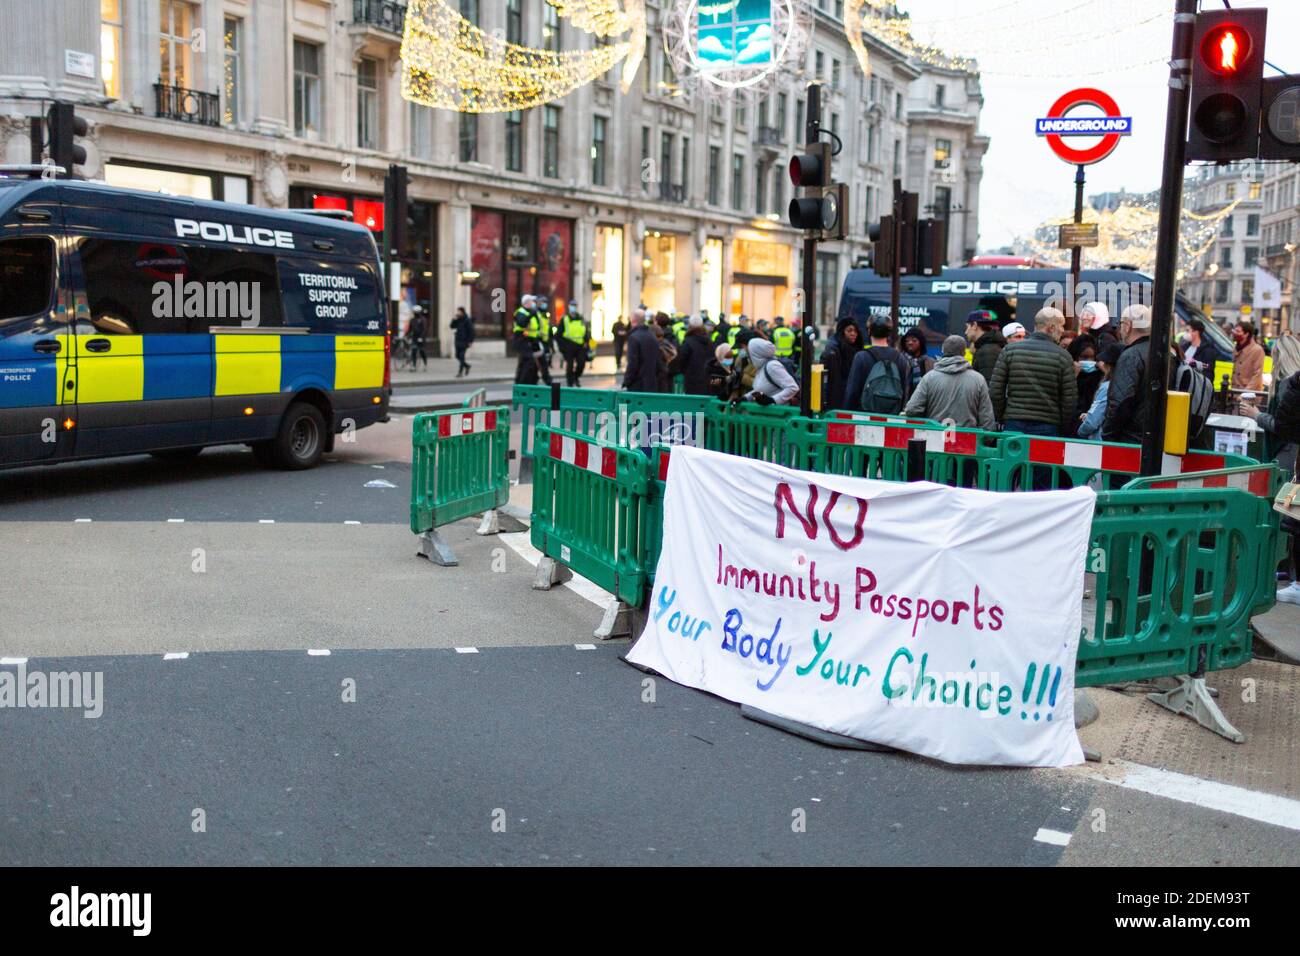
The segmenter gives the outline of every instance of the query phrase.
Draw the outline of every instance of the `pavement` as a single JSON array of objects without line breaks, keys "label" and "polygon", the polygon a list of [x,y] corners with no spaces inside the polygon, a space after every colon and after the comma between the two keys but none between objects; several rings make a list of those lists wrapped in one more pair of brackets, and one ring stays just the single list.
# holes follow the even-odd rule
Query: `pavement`
[{"label": "pavement", "polygon": [[[472,519],[442,529],[462,563],[446,569],[417,558],[408,520],[410,419],[398,412],[391,422],[361,430],[312,472],[263,471],[242,449],[211,449],[183,464],[144,457],[0,473],[0,668],[102,674],[103,715],[89,719],[75,709],[0,709],[0,864],[426,863],[513,864],[1285,865],[1300,860],[1300,787],[1294,739],[1300,720],[1295,668],[1264,660],[1211,678],[1226,713],[1248,737],[1233,745],[1131,693],[1092,690],[1102,715],[1081,737],[1104,761],[1066,770],[955,768],[906,754],[836,750],[750,721],[728,702],[643,674],[619,661],[628,643],[593,641],[602,592],[582,580],[541,594],[531,589],[535,556],[524,535],[476,536]],[[515,486],[511,499],[526,505],[528,487]]]},{"label": "pavement", "polygon": [[[410,413],[460,405],[469,394],[481,387],[486,389],[488,403],[509,402],[516,370],[516,358],[496,356],[477,358],[470,352],[471,372],[462,378],[456,376],[458,365],[455,359],[430,359],[428,368],[421,367],[418,371],[393,371],[391,379],[394,391],[390,406],[393,411]],[[598,355],[583,374],[582,386],[592,388],[616,388],[617,372],[612,355]],[[555,381],[564,382],[563,362],[557,355],[551,373]]]}]

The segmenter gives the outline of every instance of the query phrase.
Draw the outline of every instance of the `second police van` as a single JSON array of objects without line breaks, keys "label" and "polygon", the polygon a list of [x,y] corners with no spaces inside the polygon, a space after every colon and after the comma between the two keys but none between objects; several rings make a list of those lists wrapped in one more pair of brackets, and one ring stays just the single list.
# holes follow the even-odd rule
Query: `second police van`
[{"label": "second police van", "polygon": [[[1054,268],[970,267],[945,269],[940,277],[904,276],[901,283],[899,335],[915,327],[924,333],[930,354],[937,354],[946,335],[964,334],[967,314],[977,309],[988,309],[998,316],[1001,326],[1016,320],[1032,333],[1034,316],[1045,304],[1060,307],[1073,296],[1077,303],[1100,301],[1106,305],[1116,326],[1123,309],[1133,303],[1152,304],[1153,280],[1149,275],[1130,269],[1082,270],[1077,289],[1067,269]],[[842,292],[837,318],[855,318],[864,330],[873,317],[889,318],[891,281],[869,269],[854,269],[848,274]],[[1175,336],[1189,318],[1200,317],[1221,355],[1232,356],[1236,348],[1227,334],[1214,322],[1206,317],[1180,292],[1175,296]]]},{"label": "second police van", "polygon": [[90,182],[0,177],[0,468],[147,452],[170,457],[191,456],[206,446],[245,442],[264,464],[290,469],[311,468],[333,446],[336,435],[386,419],[390,391],[387,331],[376,244],[366,227],[316,216],[138,192]]}]

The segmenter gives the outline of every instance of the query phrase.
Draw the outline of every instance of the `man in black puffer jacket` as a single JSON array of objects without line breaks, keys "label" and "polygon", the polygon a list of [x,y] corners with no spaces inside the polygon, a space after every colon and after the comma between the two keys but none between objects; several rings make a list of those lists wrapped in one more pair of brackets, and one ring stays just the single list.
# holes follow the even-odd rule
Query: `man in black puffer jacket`
[{"label": "man in black puffer jacket", "polygon": [[1035,315],[1035,331],[1023,341],[1009,344],[1000,353],[992,376],[990,391],[996,417],[1003,423],[1005,430],[1045,436],[1067,435],[1076,413],[1077,389],[1073,362],[1067,351],[1058,344],[1064,328],[1064,316],[1059,310],[1047,306]]},{"label": "man in black puffer jacket", "polygon": [[991,310],[979,309],[971,312],[967,317],[966,336],[971,345],[973,356],[971,363],[973,368],[985,378],[986,382],[990,382],[998,359],[1007,342],[1000,329],[998,317]]},{"label": "man in black puffer jacket", "polygon": [[669,364],[668,371],[670,377],[679,374],[683,375],[683,389],[685,394],[696,395],[710,395],[708,364],[713,357],[713,348],[703,324],[702,316],[694,315],[689,319],[688,328],[674,358]]}]

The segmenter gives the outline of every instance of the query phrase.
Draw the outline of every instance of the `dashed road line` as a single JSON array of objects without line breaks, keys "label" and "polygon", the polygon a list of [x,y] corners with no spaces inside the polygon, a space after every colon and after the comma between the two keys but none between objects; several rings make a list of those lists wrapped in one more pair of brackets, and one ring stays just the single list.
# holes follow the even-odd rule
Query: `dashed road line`
[{"label": "dashed road line", "polygon": [[578,650],[595,650],[597,645],[589,643],[574,643],[574,648]]},{"label": "dashed road line", "polygon": [[455,652],[459,654],[476,654],[480,652],[477,647],[456,647]]},{"label": "dashed road line", "polygon": [[0,665],[10,665],[15,666],[25,664],[29,661],[27,657],[0,657]]},{"label": "dashed road line", "polygon": [[189,658],[189,652],[166,652],[163,656],[163,661],[174,660],[184,660]]},{"label": "dashed road line", "polygon": [[168,518],[166,523],[172,523],[179,524],[185,522],[185,518]]},{"label": "dashed road line", "polygon": [[75,518],[73,523],[91,523],[93,519],[89,518]]},{"label": "dashed road line", "polygon": [[1062,847],[1069,845],[1072,835],[1069,833],[1040,827],[1034,837],[1034,841]]},{"label": "dashed road line", "polygon": [[259,524],[275,524],[275,519],[259,519]]},{"label": "dashed road line", "polygon": [[308,649],[306,653],[310,656],[330,656],[331,652],[329,649]]}]

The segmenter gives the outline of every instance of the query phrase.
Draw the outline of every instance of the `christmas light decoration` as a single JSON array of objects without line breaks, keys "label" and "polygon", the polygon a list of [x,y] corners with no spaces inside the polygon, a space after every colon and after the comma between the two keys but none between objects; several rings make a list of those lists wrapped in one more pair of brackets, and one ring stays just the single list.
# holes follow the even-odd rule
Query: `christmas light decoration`
[{"label": "christmas light decoration", "polygon": [[[1084,221],[1098,224],[1099,246],[1087,251],[1088,258],[1099,266],[1125,264],[1149,274],[1154,271],[1156,237],[1158,229],[1159,211],[1157,202],[1137,200],[1098,212],[1090,208],[1084,210]],[[1243,199],[1238,198],[1205,214],[1184,209],[1180,227],[1179,274],[1196,274],[1200,258],[1210,249],[1220,232],[1222,222]],[[1056,266],[1069,268],[1071,251],[1058,249],[1058,227],[1073,222],[1072,215],[1041,223],[1030,236],[1018,238],[1012,245],[1017,254],[1030,255]]]},{"label": "christmas light decoration", "polygon": [[621,72],[621,91],[627,93],[644,56],[647,34],[645,7],[644,0],[545,0],[578,28],[596,36],[606,38],[619,37],[627,34],[630,47]]},{"label": "christmas light decoration", "polygon": [[[401,89],[404,99],[431,107],[472,113],[521,111],[559,98],[593,80],[638,50],[634,39],[595,46],[594,50],[561,52],[531,48],[510,43],[479,28],[450,7],[445,0],[409,0],[401,50],[403,69]],[[585,22],[609,23],[592,12],[590,4],[575,2],[567,4],[571,13],[593,18]],[[644,0],[626,0],[624,15],[635,19],[637,9],[644,28]],[[644,34],[638,48],[644,51]]]},{"label": "christmas light decoration", "polygon": [[741,93],[751,98],[767,94],[803,75],[798,65],[804,62],[812,25],[812,11],[807,0],[772,0],[766,41],[770,53],[766,59],[750,63],[737,62],[720,65],[715,61],[704,64],[698,51],[700,18],[709,18],[705,26],[721,23],[736,5],[734,0],[674,0],[663,21],[663,46],[676,79],[671,92],[698,96],[712,100],[728,100]]}]

